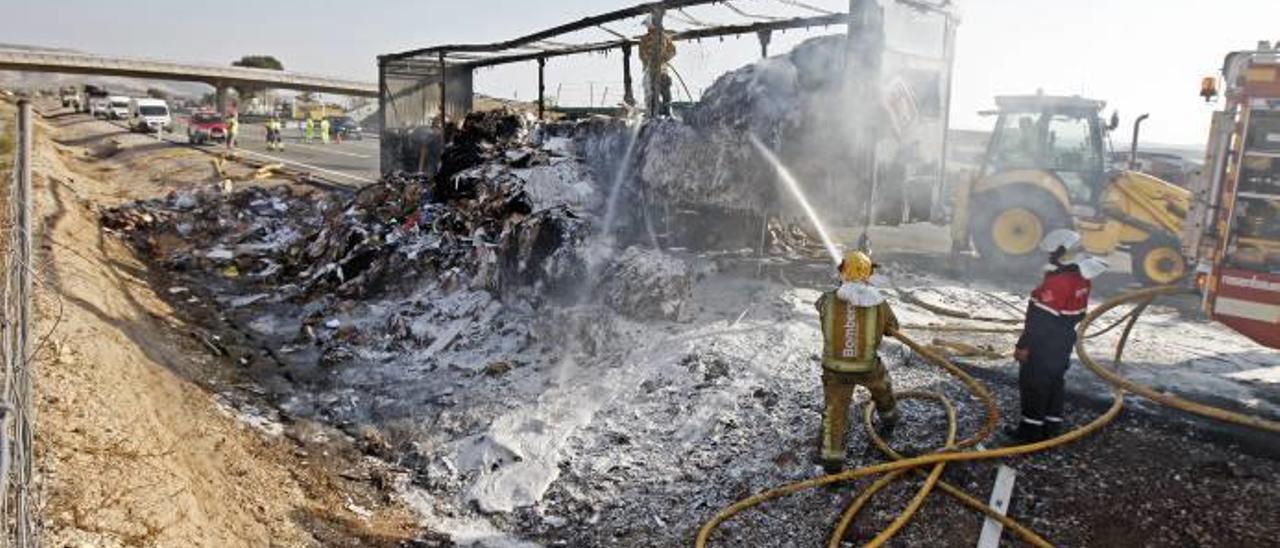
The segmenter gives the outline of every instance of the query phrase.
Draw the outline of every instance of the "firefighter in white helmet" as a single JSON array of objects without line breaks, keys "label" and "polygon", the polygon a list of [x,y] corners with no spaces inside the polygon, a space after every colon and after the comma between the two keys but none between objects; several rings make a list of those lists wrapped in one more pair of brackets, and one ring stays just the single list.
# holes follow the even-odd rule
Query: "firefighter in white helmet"
[{"label": "firefighter in white helmet", "polygon": [[843,465],[846,455],[845,434],[853,391],[861,385],[870,391],[882,428],[896,424],[899,416],[889,376],[877,353],[884,336],[898,330],[897,319],[879,289],[869,283],[876,267],[869,256],[860,251],[846,253],[839,269],[842,285],[825,293],[815,302],[820,316],[824,343],[822,358],[822,378],[825,402],[821,430],[819,461],[829,472],[838,471]]},{"label": "firefighter in white helmet", "polygon": [[1074,231],[1062,229],[1049,233],[1041,243],[1041,249],[1049,254],[1049,261],[1042,282],[1031,294],[1026,313],[1024,329],[1015,347],[1015,359],[1020,363],[1019,378],[1021,417],[1018,427],[1009,429],[1008,434],[1019,442],[1032,442],[1054,437],[1060,433],[1063,422],[1063,406],[1066,373],[1077,337],[1076,326],[1084,318],[1091,293],[1091,280],[1107,270],[1108,264],[1101,259],[1087,256],[1076,257],[1082,237]]}]

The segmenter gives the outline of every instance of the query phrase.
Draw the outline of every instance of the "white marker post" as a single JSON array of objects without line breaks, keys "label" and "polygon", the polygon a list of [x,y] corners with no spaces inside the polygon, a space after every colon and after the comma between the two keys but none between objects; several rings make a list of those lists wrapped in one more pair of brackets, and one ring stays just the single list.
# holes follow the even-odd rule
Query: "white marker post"
[{"label": "white marker post", "polygon": [[[989,506],[1001,515],[1006,515],[1010,501],[1012,490],[1016,477],[1016,470],[1001,464],[998,469],[996,478],[989,504]],[[990,517],[986,517],[981,532],[977,545],[978,548],[998,548],[1003,529],[1003,525],[998,521]]]}]

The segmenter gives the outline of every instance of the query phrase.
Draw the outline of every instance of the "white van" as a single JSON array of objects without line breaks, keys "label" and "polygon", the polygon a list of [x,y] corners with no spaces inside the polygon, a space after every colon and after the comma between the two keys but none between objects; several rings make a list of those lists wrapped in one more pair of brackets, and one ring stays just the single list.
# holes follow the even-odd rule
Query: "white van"
[{"label": "white van", "polygon": [[95,118],[105,118],[109,117],[109,102],[108,97],[102,96],[91,96],[88,100],[87,111]]},{"label": "white van", "polygon": [[130,105],[130,98],[125,96],[109,96],[108,101],[107,114],[109,119],[127,119],[129,115]]},{"label": "white van", "polygon": [[132,131],[145,132],[156,132],[171,131],[172,122],[169,108],[165,100],[150,98],[135,98],[130,101],[129,110],[129,126]]}]

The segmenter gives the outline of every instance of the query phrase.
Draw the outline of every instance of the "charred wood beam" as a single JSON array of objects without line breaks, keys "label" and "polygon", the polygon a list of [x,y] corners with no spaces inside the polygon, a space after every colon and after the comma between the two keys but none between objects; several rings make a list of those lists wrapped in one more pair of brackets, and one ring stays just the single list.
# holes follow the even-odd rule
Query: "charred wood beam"
[{"label": "charred wood beam", "polygon": [[623,67],[624,103],[629,106],[634,106],[636,102],[633,88],[633,84],[631,72],[631,59],[632,47],[630,43],[625,43],[622,45],[623,59]]},{"label": "charred wood beam", "polygon": [[545,116],[545,76],[546,58],[538,58],[538,120],[544,120]]},{"label": "charred wood beam", "polygon": [[796,18],[739,25],[729,25],[708,29],[699,29],[682,32],[675,35],[674,39],[678,41],[684,41],[708,38],[785,30],[799,28],[819,27],[846,24],[849,19],[847,14],[842,13],[832,15]]},{"label": "charred wood beam", "polygon": [[[820,27],[847,24],[850,17],[846,14],[835,15],[808,17],[740,25],[730,25],[713,28],[688,30],[673,35],[674,41],[685,41],[802,28]],[[629,39],[580,45],[575,47],[538,53],[501,56],[465,64],[473,68],[478,68],[519,62],[532,61],[538,59],[607,51],[621,48],[625,45],[633,46],[638,44],[638,40]]]},{"label": "charred wood beam", "polygon": [[448,97],[447,92],[448,68],[445,57],[445,52],[439,54],[440,71],[439,88],[439,117],[442,133],[447,140],[449,136],[448,113],[447,114]]},{"label": "charred wood beam", "polygon": [[725,2],[725,0],[664,0],[641,4],[586,18],[507,41],[487,44],[456,44],[417,49],[384,56],[389,59],[398,59],[442,52],[499,52],[607,23],[629,18],[647,15],[655,9],[673,9]]}]

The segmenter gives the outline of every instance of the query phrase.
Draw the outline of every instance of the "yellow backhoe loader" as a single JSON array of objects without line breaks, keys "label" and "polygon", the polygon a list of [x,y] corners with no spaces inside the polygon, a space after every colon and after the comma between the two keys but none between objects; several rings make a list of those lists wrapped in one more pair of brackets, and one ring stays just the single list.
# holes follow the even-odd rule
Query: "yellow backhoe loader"
[{"label": "yellow backhoe loader", "polygon": [[1178,236],[1191,201],[1189,192],[1163,180],[1133,171],[1111,171],[1106,134],[1119,124],[1114,114],[1109,124],[1099,117],[1106,103],[1085,98],[1038,95],[997,97],[997,121],[980,170],[974,178],[957,187],[952,232],[954,250],[975,249],[984,260],[1026,266],[1028,262],[1044,260],[1037,247],[1046,233],[1059,228],[1072,228],[1081,233],[1086,251],[1096,255],[1109,255],[1118,250],[1130,253],[1134,276],[1145,285],[1163,285],[1178,281],[1188,272]]}]

